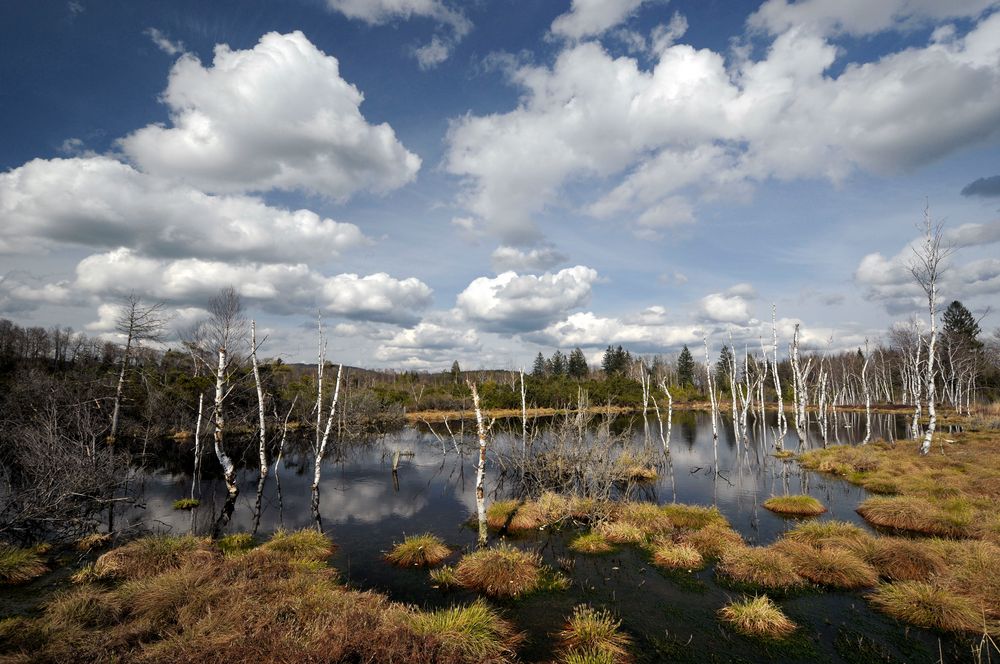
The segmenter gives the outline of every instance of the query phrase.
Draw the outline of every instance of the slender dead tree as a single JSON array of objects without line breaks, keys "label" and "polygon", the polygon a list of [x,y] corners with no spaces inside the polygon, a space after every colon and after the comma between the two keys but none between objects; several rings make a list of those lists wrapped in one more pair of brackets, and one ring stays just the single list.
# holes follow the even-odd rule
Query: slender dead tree
[{"label": "slender dead tree", "polygon": [[785,436],[787,432],[787,422],[784,411],[783,402],[778,366],[778,351],[776,321],[776,305],[772,304],[772,334],[773,342],[772,347],[773,353],[772,372],[777,401],[778,434],[775,443],[775,448],[779,450],[782,449]]},{"label": "slender dead tree", "polygon": [[933,223],[929,210],[929,206],[925,206],[922,229],[923,235],[921,243],[913,249],[913,256],[909,265],[910,273],[926,295],[930,326],[924,383],[927,397],[928,423],[920,449],[920,454],[925,455],[930,452],[932,440],[936,425],[935,382],[935,364],[937,337],[938,285],[944,270],[943,262],[951,254],[951,248],[942,246],[943,234],[943,222]]},{"label": "slender dead tree", "polygon": [[866,425],[865,436],[861,444],[867,444],[871,438],[871,393],[867,374],[871,356],[869,348],[869,341],[866,337],[865,344],[865,351],[861,374],[862,389],[865,400],[866,416]]},{"label": "slender dead tree", "polygon": [[668,402],[667,413],[667,425],[666,432],[664,435],[663,424],[655,397],[653,401],[659,423],[659,427],[661,442],[665,455],[669,455],[672,430],[672,396],[666,384],[666,380],[661,380],[660,387],[667,398]]},{"label": "slender dead tree", "polygon": [[706,363],[707,385],[710,396],[711,410],[711,419],[713,434],[713,442],[715,458],[715,472],[718,473],[718,428],[717,421],[719,414],[719,407],[716,392],[716,388],[713,377],[713,370],[706,336],[704,340]]},{"label": "slender dead tree", "polygon": [[235,464],[226,452],[224,443],[225,421],[224,404],[229,392],[229,381],[234,360],[232,351],[243,333],[243,305],[240,297],[234,287],[230,286],[221,290],[209,303],[210,318],[207,322],[206,338],[217,353],[217,361],[215,371],[216,380],[213,418],[214,422],[214,444],[216,455],[223,470],[224,479],[229,496],[228,502],[234,503],[238,493]]},{"label": "slender dead tree", "polygon": [[257,358],[257,352],[258,346],[256,338],[255,325],[255,320],[251,320],[251,352],[252,368],[258,400],[259,430],[259,459],[260,481],[262,485],[268,474],[268,465],[266,455],[266,425],[264,403],[264,397],[262,385],[260,378],[259,366]]},{"label": "slender dead tree", "polygon": [[191,495],[190,496],[192,500],[196,499],[196,486],[200,484],[201,468],[201,457],[202,453],[201,446],[201,427],[203,416],[203,410],[204,394],[199,392],[198,411],[194,436],[194,467],[192,477]]},{"label": "slender dead tree", "polygon": [[527,427],[526,397],[526,393],[523,366],[520,371],[520,390],[522,417],[522,460],[526,455],[526,445],[528,436]]},{"label": "slender dead tree", "polygon": [[107,442],[115,444],[119,425],[120,411],[128,365],[133,351],[142,341],[156,341],[162,338],[168,320],[163,311],[165,305],[161,302],[146,305],[139,296],[133,292],[123,298],[115,324],[115,328],[118,333],[125,336],[126,340],[122,355],[121,363],[113,405],[111,426]]},{"label": "slender dead tree", "polygon": [[476,417],[479,452],[476,480],[476,495],[478,526],[478,545],[481,547],[487,545],[488,533],[486,517],[485,492],[484,488],[487,440],[487,431],[480,405],[481,404],[475,382],[467,381],[472,396],[474,409]]},{"label": "slender dead tree", "polygon": [[[327,447],[329,436],[335,417],[339,395],[343,365],[339,364],[333,398],[331,404],[324,431],[314,452],[314,472],[312,486],[312,505],[313,515],[318,525],[321,529],[319,507],[319,487],[321,476],[321,464]],[[322,401],[318,406],[322,409]]]}]

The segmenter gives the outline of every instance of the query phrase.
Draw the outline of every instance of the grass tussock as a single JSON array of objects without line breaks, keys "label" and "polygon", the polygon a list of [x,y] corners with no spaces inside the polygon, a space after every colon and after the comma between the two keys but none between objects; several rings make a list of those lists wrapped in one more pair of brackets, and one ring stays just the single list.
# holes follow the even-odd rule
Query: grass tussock
[{"label": "grass tussock", "polygon": [[386,555],[386,559],[392,564],[402,567],[432,567],[439,564],[451,555],[451,551],[441,539],[430,533],[406,537],[403,542],[397,545]]},{"label": "grass tussock", "polygon": [[21,662],[53,662],[134,661],[155,664],[184,664],[253,661],[392,661],[422,663],[502,662],[512,660],[521,637],[497,613],[482,602],[443,611],[425,612],[390,601],[377,593],[353,591],[337,584],[333,568],[299,557],[313,549],[282,534],[273,548],[262,546],[240,556],[188,557],[177,553],[203,550],[203,542],[143,542],[113,550],[105,561],[116,561],[115,574],[99,584],[88,584],[56,596],[38,617],[0,621],[5,659]]},{"label": "grass tussock", "polygon": [[647,537],[672,531],[674,524],[667,513],[659,506],[653,503],[639,502],[626,502],[619,505],[613,516],[615,523],[627,524],[640,529]]},{"label": "grass tussock", "polygon": [[108,533],[92,533],[81,538],[74,543],[74,547],[79,551],[90,551],[106,547],[112,540],[112,536]]},{"label": "grass tussock", "polygon": [[572,515],[575,509],[580,509],[572,500],[553,492],[546,492],[537,499],[530,501],[508,500],[494,502],[487,507],[487,523],[490,528],[497,530],[505,528],[511,532],[519,532],[542,529]]},{"label": "grass tussock", "polygon": [[662,568],[693,571],[704,568],[705,563],[704,558],[698,550],[688,544],[678,544],[668,541],[654,545],[652,552],[652,559],[654,564]]},{"label": "grass tussock", "polygon": [[614,546],[599,532],[590,531],[579,535],[572,539],[568,545],[570,549],[579,553],[590,554],[602,554],[609,553],[614,550]]},{"label": "grass tussock", "polygon": [[762,595],[732,602],[723,607],[719,612],[720,618],[741,633],[748,636],[778,639],[786,637],[796,630],[796,626],[768,596]]},{"label": "grass tussock", "polygon": [[818,585],[841,589],[855,589],[872,587],[877,584],[879,576],[874,568],[849,550],[837,547],[819,548],[800,542],[786,540],[776,544],[775,548],[788,557],[798,575]]},{"label": "grass tussock", "polygon": [[465,555],[459,562],[455,570],[455,578],[461,586],[495,597],[517,597],[531,592],[539,588],[542,578],[540,558],[535,554],[526,552],[509,545],[503,544],[492,548],[484,549]]},{"label": "grass tussock", "polygon": [[645,542],[647,538],[647,533],[640,527],[630,523],[622,522],[602,522],[595,527],[595,532],[608,541],[617,544],[640,544]]},{"label": "grass tussock", "polygon": [[303,529],[289,532],[280,530],[273,535],[270,540],[261,545],[262,550],[285,554],[294,558],[319,562],[327,560],[333,553],[336,547],[328,537],[314,529]]},{"label": "grass tussock", "polygon": [[621,631],[621,621],[605,610],[596,610],[588,606],[581,605],[576,607],[563,629],[559,632],[558,637],[561,647],[562,662],[604,662],[623,663],[631,661],[629,651],[632,641],[630,637]]},{"label": "grass tussock", "polygon": [[996,431],[975,431],[966,417],[957,422],[966,427],[965,431],[936,436],[930,455],[922,456],[917,453],[915,444],[899,443],[892,445],[879,443],[863,446],[838,446],[806,452],[800,458],[802,465],[813,470],[833,473],[878,495],[862,504],[862,513],[872,524],[934,536],[988,539],[1000,544],[1000,449],[996,444]]},{"label": "grass tussock", "polygon": [[253,535],[249,533],[243,532],[227,535],[217,540],[216,544],[224,555],[231,556],[241,555],[248,552],[253,549],[256,545]]},{"label": "grass tussock", "polygon": [[173,502],[173,510],[190,510],[199,506],[201,500],[189,498],[182,498]]},{"label": "grass tussock", "polygon": [[973,535],[973,511],[967,502],[960,498],[954,498],[937,505],[923,498],[911,496],[896,496],[894,497],[875,497],[865,500],[857,509],[858,513],[873,525],[896,530],[913,532],[929,535],[949,537],[969,537]]},{"label": "grass tussock", "polygon": [[948,567],[946,560],[935,547],[925,540],[914,540],[896,537],[878,537],[853,545],[851,549],[876,569],[881,577],[893,581],[926,581],[944,573]]},{"label": "grass tussock", "polygon": [[773,548],[746,547],[725,552],[716,569],[717,573],[733,582],[752,587],[777,590],[787,590],[803,585],[803,580],[797,573],[791,560],[779,550]]},{"label": "grass tussock", "polygon": [[48,569],[42,556],[37,549],[29,548],[23,548],[7,545],[0,545],[0,584],[8,585],[24,583],[44,574]]},{"label": "grass tussock", "polygon": [[444,661],[456,660],[479,662],[506,660],[514,656],[516,647],[522,638],[511,623],[500,616],[497,611],[480,599],[470,605],[440,610],[428,613],[415,612],[410,616],[409,624],[415,634],[438,641]]},{"label": "grass tussock", "polygon": [[917,581],[905,581],[881,585],[869,598],[875,606],[889,615],[906,622],[923,627],[960,632],[981,632],[983,628],[983,615],[969,599],[936,584]]},{"label": "grass tussock", "polygon": [[800,516],[816,516],[827,511],[825,506],[813,497],[806,495],[791,495],[789,496],[780,496],[772,497],[763,502],[763,506],[767,509],[778,514]]},{"label": "grass tussock", "polygon": [[705,559],[718,559],[728,551],[747,546],[739,534],[728,525],[711,524],[698,530],[687,531],[680,536],[680,542],[695,548]]},{"label": "grass tussock", "polygon": [[704,528],[711,525],[729,526],[728,521],[716,507],[705,507],[675,503],[661,505],[661,510],[671,521],[676,527],[697,530]]},{"label": "grass tussock", "polygon": [[873,540],[872,536],[859,526],[843,521],[830,520],[826,521],[808,521],[800,523],[786,533],[784,537],[789,540],[820,547],[827,546],[845,546],[850,543]]},{"label": "grass tussock", "polygon": [[430,576],[435,587],[446,589],[459,587],[461,586],[456,575],[455,568],[449,565],[434,569],[430,571]]},{"label": "grass tussock", "polygon": [[178,537],[160,535],[141,538],[103,554],[95,561],[94,574],[99,578],[129,579],[144,576],[151,576],[188,563],[209,563],[219,556],[219,552],[208,539],[189,536]]}]

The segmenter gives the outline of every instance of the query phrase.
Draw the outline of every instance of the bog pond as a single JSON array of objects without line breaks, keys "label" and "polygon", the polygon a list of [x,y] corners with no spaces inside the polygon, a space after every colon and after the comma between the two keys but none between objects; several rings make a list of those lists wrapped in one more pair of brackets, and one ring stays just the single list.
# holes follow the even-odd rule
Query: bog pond
[{"label": "bog pond", "polygon": [[[718,579],[711,564],[702,571],[665,572],[652,565],[643,549],[624,545],[605,555],[584,555],[567,548],[580,529],[571,524],[504,536],[516,546],[538,552],[547,564],[564,572],[572,582],[567,590],[538,592],[518,599],[493,601],[527,636],[518,653],[524,661],[552,661],[554,636],[577,604],[611,609],[633,640],[636,662],[910,662],[969,661],[968,645],[953,636],[907,626],[875,611],[859,592],[804,590],[773,597],[800,628],[792,638],[779,642],[746,638],[720,625],[718,609],[744,593]],[[339,547],[330,562],[352,588],[377,590],[398,601],[430,609],[472,602],[475,592],[438,588],[425,569],[401,569],[385,563],[384,554],[407,535],[429,532],[441,537],[455,552],[449,562],[475,547],[475,481],[478,452],[469,423],[463,443],[442,425],[423,423],[361,441],[338,441],[323,464],[319,506],[322,528]],[[771,513],[760,504],[772,495],[809,494],[829,508],[819,519],[848,521],[870,529],[854,510],[867,496],[865,489],[773,456],[774,412],[767,427],[752,429],[749,442],[738,441],[723,415],[716,445],[708,413],[674,412],[669,456],[664,455],[655,418],[621,415],[609,424],[598,419],[590,424],[613,432],[618,445],[655,461],[656,479],[616,484],[614,496],[636,500],[716,506],[750,545],[768,545],[801,521]],[[200,489],[201,505],[190,511],[174,510],[173,501],[191,495],[192,444],[169,440],[153,454],[139,477],[139,504],[118,518],[117,527],[172,533],[211,533],[224,507],[226,489],[208,454]],[[240,495],[224,533],[256,531],[262,538],[278,530],[316,526],[310,503],[313,461],[307,441],[291,442],[265,484],[258,504],[254,441],[245,440],[250,467],[239,471]],[[521,445],[521,422],[495,422],[487,468],[487,502],[520,496],[523,486],[509,468]],[[864,415],[843,413],[829,435],[828,443],[857,444],[864,435]],[[906,436],[905,419],[890,415],[873,416],[873,438],[896,439]],[[817,430],[801,442],[790,427],[783,446],[792,451],[822,446]],[[536,421],[532,432],[541,441],[557,423]]]}]

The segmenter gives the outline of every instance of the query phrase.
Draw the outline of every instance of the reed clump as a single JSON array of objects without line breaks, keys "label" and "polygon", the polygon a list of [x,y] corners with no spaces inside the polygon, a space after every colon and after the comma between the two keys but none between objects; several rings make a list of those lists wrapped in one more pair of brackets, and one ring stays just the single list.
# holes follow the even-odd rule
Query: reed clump
[{"label": "reed clump", "polygon": [[518,597],[538,589],[542,580],[541,562],[537,554],[529,553],[508,544],[502,544],[492,548],[484,549],[465,555],[458,563],[455,570],[455,578],[462,587],[478,591],[493,597]]},{"label": "reed clump", "polygon": [[652,559],[654,564],[660,567],[668,569],[692,571],[702,569],[705,564],[704,558],[696,548],[687,544],[678,544],[671,541],[666,541],[654,544],[652,551]]},{"label": "reed clump", "polygon": [[879,537],[856,543],[849,548],[877,570],[881,577],[893,581],[925,581],[944,573],[948,566],[945,559],[928,540],[914,540],[897,537]]},{"label": "reed clump", "polygon": [[250,533],[243,532],[230,534],[216,540],[216,544],[224,555],[231,556],[243,554],[253,549],[256,545],[253,535]]},{"label": "reed clump", "polygon": [[640,544],[645,542],[647,538],[647,534],[642,528],[630,523],[613,521],[599,523],[593,531],[610,542],[618,544]]},{"label": "reed clump", "polygon": [[44,574],[48,569],[43,557],[36,548],[22,548],[4,544],[0,546],[0,584],[15,584],[24,583]]},{"label": "reed clump", "polygon": [[727,551],[721,558],[716,568],[717,573],[730,580],[746,586],[775,590],[789,590],[803,585],[803,580],[795,570],[791,560],[779,550],[773,548],[746,547]]},{"label": "reed clump", "polygon": [[81,538],[74,543],[74,547],[80,551],[90,551],[104,547],[111,543],[112,537],[109,533],[92,533]]},{"label": "reed clump", "polygon": [[766,594],[731,602],[718,611],[720,618],[741,633],[748,636],[776,639],[780,639],[788,636],[795,631],[796,626]]},{"label": "reed clump", "polygon": [[789,495],[772,497],[763,502],[763,506],[767,509],[778,514],[800,516],[816,516],[824,513],[828,510],[816,499],[807,495]]},{"label": "reed clump", "polygon": [[621,630],[621,621],[617,619],[607,610],[596,610],[589,606],[581,605],[576,607],[564,627],[558,635],[561,646],[562,661],[627,663],[631,661],[629,650],[633,640]]},{"label": "reed clump", "polygon": [[667,513],[659,506],[653,503],[639,502],[627,502],[619,505],[613,516],[615,522],[630,525],[640,529],[645,535],[650,536],[673,531],[674,524]]},{"label": "reed clump", "polygon": [[451,555],[451,551],[441,539],[430,533],[406,537],[403,542],[397,545],[386,555],[386,559],[392,564],[402,567],[432,567],[439,564]]}]

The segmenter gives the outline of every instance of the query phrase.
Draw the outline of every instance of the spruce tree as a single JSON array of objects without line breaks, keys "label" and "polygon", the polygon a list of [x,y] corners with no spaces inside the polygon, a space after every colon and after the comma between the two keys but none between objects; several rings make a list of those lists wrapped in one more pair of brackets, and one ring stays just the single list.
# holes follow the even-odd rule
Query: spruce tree
[{"label": "spruce tree", "polygon": [[681,386],[688,386],[693,384],[695,369],[695,365],[693,357],[688,347],[685,344],[677,360],[677,365],[678,379]]},{"label": "spruce tree", "polygon": [[981,331],[980,326],[971,312],[960,302],[956,300],[951,302],[943,314],[943,334],[955,341],[974,349],[979,349],[983,345],[977,338]]},{"label": "spruce tree", "polygon": [[532,375],[537,378],[541,378],[545,376],[546,372],[546,362],[543,355],[540,351],[535,358],[532,371]]},{"label": "spruce tree", "polygon": [[567,361],[565,356],[560,350],[556,350],[551,359],[551,373],[555,376],[564,376],[567,372]]},{"label": "spruce tree", "polygon": [[583,379],[587,377],[589,370],[585,355],[581,349],[577,347],[570,353],[568,361],[568,372],[569,376],[575,379]]}]

